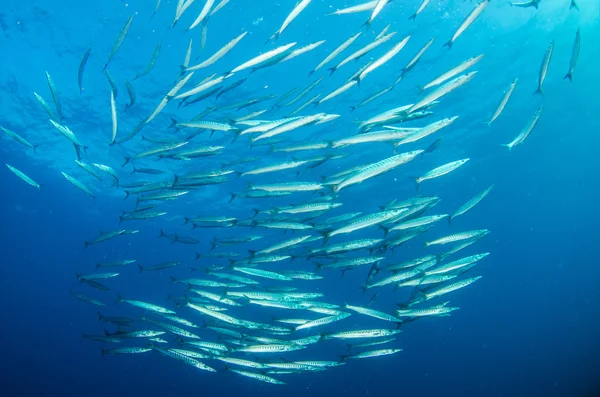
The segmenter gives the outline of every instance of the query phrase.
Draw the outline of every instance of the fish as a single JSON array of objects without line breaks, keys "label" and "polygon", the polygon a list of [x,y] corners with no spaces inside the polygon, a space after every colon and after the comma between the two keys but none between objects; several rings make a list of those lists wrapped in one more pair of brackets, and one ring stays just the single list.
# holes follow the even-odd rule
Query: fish
[{"label": "fish", "polygon": [[492,126],[491,125],[500,115],[504,109],[515,89],[518,81],[517,77],[511,84],[505,92],[502,98],[490,120],[487,122],[488,126]]},{"label": "fish", "polygon": [[533,117],[529,121],[521,132],[514,140],[507,144],[501,144],[511,150],[516,146],[522,144],[532,131],[538,123],[543,111],[543,104],[535,113]]},{"label": "fish", "polygon": [[381,90],[369,97],[362,101],[356,105],[350,107],[351,113],[360,107],[361,107],[377,99],[391,91],[392,91],[395,86],[396,85],[392,85],[388,87],[387,87],[382,90]]},{"label": "fish", "polygon": [[343,312],[336,315],[325,317],[315,320],[310,321],[306,323],[299,325],[295,328],[295,331],[311,328],[324,325],[343,320],[351,315],[350,313]]},{"label": "fish", "polygon": [[228,4],[230,0],[223,0],[215,6],[212,10],[209,16],[211,16],[213,15]]},{"label": "fish", "polygon": [[109,147],[115,144],[117,134],[118,124],[116,108],[115,100],[114,91],[111,90],[110,103],[111,110],[112,128],[112,133],[111,142],[109,143]]},{"label": "fish", "polygon": [[33,150],[33,151],[35,155],[36,150],[39,145],[34,145],[16,133],[3,127],[0,127],[4,132],[7,135],[16,141],[24,146]]},{"label": "fish", "polygon": [[394,168],[407,163],[413,160],[423,152],[421,149],[416,151],[408,152],[393,156],[375,163],[369,165],[357,172],[352,174],[344,179],[338,184],[334,186],[333,190],[336,193],[349,186],[360,183],[366,180],[390,171]]},{"label": "fish", "polygon": [[376,17],[390,1],[391,0],[377,0],[377,1],[367,22],[365,22],[364,26],[370,27],[373,21]]},{"label": "fish", "polygon": [[231,74],[236,73],[243,70],[254,67],[264,62],[266,62],[284,53],[290,49],[298,43],[293,42],[288,44],[287,44],[266,52],[255,57],[241,64],[232,70],[227,75]]},{"label": "fish", "polygon": [[576,1],[577,0],[571,0],[570,6],[569,10],[573,9],[573,8],[577,10],[578,11],[579,11],[579,7]]},{"label": "fish", "polygon": [[35,96],[37,100],[47,113],[51,120],[58,120],[58,119],[54,114],[48,103],[44,100],[45,99],[35,92],[34,91],[34,96]]},{"label": "fish", "polygon": [[76,147],[81,148],[85,151],[86,151],[88,147],[82,144],[71,130],[67,127],[63,125],[58,124],[58,123],[51,119],[50,122],[55,128],[58,131],[64,136],[72,142]]},{"label": "fish", "polygon": [[14,167],[8,164],[5,164],[11,172],[12,172],[18,177],[30,185],[36,187],[39,191],[42,187],[36,182],[21,171]]},{"label": "fish", "polygon": [[396,354],[397,353],[402,351],[404,349],[383,349],[381,350],[377,350],[362,352],[354,355],[348,356],[342,356],[342,362],[346,360],[347,359],[360,359],[376,357]]},{"label": "fish", "polygon": [[372,11],[378,3],[378,0],[373,0],[363,3],[342,9],[337,10],[334,12],[326,15],[343,15],[356,13],[368,11]]},{"label": "fish", "polygon": [[463,288],[477,281],[483,277],[478,275],[477,277],[469,278],[465,279],[446,285],[432,289],[422,293],[418,294],[416,300],[412,303],[418,303],[428,301],[435,298],[439,297]]},{"label": "fish", "polygon": [[331,75],[336,71],[342,66],[352,61],[358,60],[374,49],[378,47],[391,39],[396,33],[392,32],[376,40],[356,51],[344,59],[334,67],[329,69]]},{"label": "fish", "polygon": [[132,354],[140,354],[152,351],[153,350],[152,348],[134,347],[126,347],[122,348],[102,349],[101,348],[101,352],[102,356],[107,355],[111,355]]},{"label": "fish", "polygon": [[415,182],[416,190],[418,190],[421,183],[426,180],[431,179],[437,178],[447,174],[457,169],[467,163],[471,159],[469,158],[463,159],[451,162],[438,167],[426,173],[419,177],[412,178]]},{"label": "fish", "polygon": [[[434,37],[428,41],[415,55],[409,62],[400,72],[401,74],[396,82],[396,84],[402,80],[406,75],[409,72],[414,68],[425,53],[429,49],[437,37]],[[430,2],[429,0],[425,0],[424,3]]]},{"label": "fish", "polygon": [[56,114],[59,122],[63,119],[62,113],[62,108],[58,91],[54,82],[52,78],[48,72],[46,71],[46,75],[47,81],[55,106],[57,112]]},{"label": "fish", "polygon": [[92,245],[107,241],[108,240],[117,237],[121,235],[131,234],[135,234],[139,232],[138,230],[129,230],[121,229],[123,230],[119,230],[112,232],[105,233],[101,231],[100,236],[91,241],[85,241],[84,244],[84,248],[86,248],[90,245]]},{"label": "fish", "polygon": [[443,74],[430,82],[421,88],[419,89],[422,91],[426,90],[435,86],[437,86],[445,82],[462,73],[468,69],[473,66],[482,59],[484,55],[483,54],[475,57],[470,58],[453,68]]},{"label": "fish", "polygon": [[159,9],[161,2],[161,0],[157,0],[155,6],[154,10],[150,18],[152,19],[155,16]]},{"label": "fish", "polygon": [[469,266],[478,262],[490,254],[488,253],[484,253],[482,254],[477,254],[448,263],[424,272],[424,276],[429,276],[450,273],[465,267]]},{"label": "fish", "polygon": [[357,76],[357,83],[364,79],[367,75],[376,69],[382,66],[386,63],[396,55],[402,50],[409,40],[411,36],[408,36],[398,43],[382,56],[376,60],[371,63],[366,69],[361,72],[359,76]]},{"label": "fish", "polygon": [[71,291],[70,290],[70,294],[79,300],[90,304],[95,306],[104,307],[106,306],[106,304],[93,298],[83,295],[75,293]]},{"label": "fish", "polygon": [[106,62],[103,68],[104,72],[113,58],[119,50],[128,33],[133,21],[134,16],[132,15],[128,20],[123,28],[120,33],[116,41]]},{"label": "fish", "polygon": [[434,240],[425,243],[425,246],[428,247],[434,245],[440,245],[468,240],[476,239],[480,239],[485,235],[489,234],[489,230],[484,229],[477,230],[457,233]]},{"label": "fish", "polygon": [[409,16],[409,20],[416,20],[416,18],[426,7],[429,4],[430,0],[423,0],[421,4],[415,13],[410,17]]},{"label": "fish", "polygon": [[347,48],[354,43],[359,36],[360,36],[362,32],[358,32],[358,33],[352,36],[341,44],[324,59],[316,67],[312,69],[308,76],[310,76],[320,69],[340,54]]},{"label": "fish", "polygon": [[[572,52],[569,69],[568,73],[565,75],[564,79],[569,79],[572,83],[572,76],[577,64],[579,58],[581,43],[580,29],[578,29],[576,33],[575,40],[573,46]],[[573,5],[570,6],[573,7]]]},{"label": "fish", "polygon": [[360,330],[344,331],[324,334],[324,339],[353,339],[376,338],[382,338],[392,336],[398,334],[403,331],[400,330],[380,329],[358,329]]},{"label": "fish", "polygon": [[126,303],[132,306],[136,307],[153,312],[161,314],[169,314],[174,315],[177,314],[173,311],[160,306],[145,302],[136,300],[131,300],[125,299],[118,293],[117,303]]},{"label": "fish", "polygon": [[187,72],[198,70],[209,66],[215,63],[228,53],[246,36],[247,32],[244,32],[239,35],[226,44],[214,54],[210,57],[204,61],[198,64],[191,67],[185,67],[184,71]]},{"label": "fish", "polygon": [[248,371],[239,370],[237,369],[227,368],[229,372],[230,371],[236,373],[245,377],[257,380],[266,383],[281,385],[286,383],[261,373],[257,373]]},{"label": "fish", "polygon": [[206,0],[206,1],[199,15],[198,16],[186,31],[189,31],[200,24],[205,25],[209,16],[210,11],[214,4],[214,0]]},{"label": "fish", "polygon": [[146,75],[151,72],[155,65],[158,57],[160,53],[162,47],[162,43],[160,42],[159,42],[148,64],[144,70],[140,73],[135,75],[132,81],[136,80]]},{"label": "fish", "polygon": [[463,32],[476,20],[489,4],[489,0],[484,0],[477,5],[465,19],[461,24],[448,42],[443,45],[451,48],[454,43]]},{"label": "fish", "polygon": [[78,85],[80,93],[81,94],[82,94],[84,89],[83,86],[83,77],[86,65],[87,65],[88,60],[91,53],[91,46],[84,54],[80,62],[79,68],[78,71]]},{"label": "fish", "polygon": [[410,114],[423,109],[428,106],[435,101],[452,92],[463,85],[469,82],[475,75],[478,71],[474,71],[460,76],[446,83],[430,93],[421,100],[408,109],[406,113]]},{"label": "fish", "polygon": [[295,6],[294,8],[286,18],[281,26],[267,41],[267,43],[270,41],[276,41],[280,36],[287,28],[296,17],[310,4],[312,0],[300,0]]},{"label": "fish", "polygon": [[491,191],[495,185],[492,185],[480,193],[464,204],[451,215],[450,215],[448,219],[449,223],[451,223],[453,219],[465,213],[471,209],[484,199]]},{"label": "fish", "polygon": [[538,87],[535,93],[538,94],[543,94],[542,88],[546,78],[549,66],[554,50],[554,40],[552,40],[544,56],[542,63],[540,67],[538,83]]},{"label": "fish", "polygon": [[125,80],[125,84],[127,89],[130,100],[128,104],[125,105],[125,110],[129,109],[130,108],[135,104],[136,100],[136,93],[134,88],[131,83],[127,80]]},{"label": "fish", "polygon": [[81,182],[68,174],[64,173],[66,172],[61,172],[62,175],[71,183],[76,187],[87,194],[95,200],[95,196],[88,187],[87,187]]},{"label": "fish", "polygon": [[512,6],[524,8],[531,7],[538,9],[539,4],[541,0],[528,0],[530,1],[520,2],[510,2],[508,3]]},{"label": "fish", "polygon": [[[397,147],[406,144],[418,141],[440,130],[449,126],[457,120],[458,116],[453,117],[444,119],[433,123],[426,126],[412,134],[409,135],[398,142],[394,143],[394,146]],[[423,152],[422,156],[423,154],[432,152],[437,147],[429,147]]]}]

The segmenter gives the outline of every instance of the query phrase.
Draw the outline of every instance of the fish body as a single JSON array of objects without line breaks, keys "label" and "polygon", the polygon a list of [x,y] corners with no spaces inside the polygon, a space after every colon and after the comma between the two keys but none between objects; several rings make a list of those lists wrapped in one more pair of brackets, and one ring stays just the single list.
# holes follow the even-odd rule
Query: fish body
[{"label": "fish body", "polygon": [[417,178],[414,178],[417,190],[418,190],[419,186],[423,181],[440,177],[449,173],[459,168],[468,162],[471,159],[467,158],[448,163],[434,169],[428,172]]},{"label": "fish body", "polygon": [[107,67],[120,48],[124,40],[127,35],[133,21],[133,14],[128,20],[123,28],[120,33],[118,37],[104,66],[103,70],[106,70]]},{"label": "fish body", "polygon": [[490,230],[484,229],[477,230],[457,233],[428,242],[424,245],[427,247],[434,245],[440,245],[468,240],[475,239],[479,239],[488,234]]},{"label": "fish body", "polygon": [[544,56],[542,63],[540,67],[538,82],[538,87],[535,93],[539,94],[543,94],[542,88],[546,78],[548,70],[552,57],[554,49],[554,39],[550,44]]},{"label": "fish body", "polygon": [[30,185],[35,187],[39,190],[41,188],[39,184],[32,179],[21,171],[14,167],[8,164],[5,164],[11,172],[12,172],[18,177]]},{"label": "fish body", "polygon": [[[581,44],[581,40],[580,29],[578,29],[576,33],[575,41],[574,41],[571,58],[570,63],[569,70],[564,79],[569,79],[572,83],[572,76],[578,62],[580,51]],[[572,1],[571,7],[573,7],[574,1]]]},{"label": "fish body", "polygon": [[484,0],[477,5],[465,19],[458,28],[452,37],[444,46],[451,48],[454,43],[457,39],[479,16],[485,9],[489,5],[489,0]]},{"label": "fish body", "polygon": [[300,0],[295,6],[294,8],[286,18],[280,28],[271,37],[268,41],[274,41],[278,39],[283,32],[296,17],[310,4],[312,0]]},{"label": "fish body", "polygon": [[518,78],[513,81],[513,82],[504,93],[503,97],[502,98],[490,120],[490,121],[487,122],[488,126],[492,126],[491,125],[500,115],[504,109],[515,89],[518,81]]},{"label": "fish body", "polygon": [[484,199],[491,191],[495,185],[492,185],[474,197],[454,212],[449,218],[449,223],[455,218],[465,213],[471,209]]},{"label": "fish body", "polygon": [[532,131],[538,123],[542,113],[543,109],[543,104],[536,112],[530,121],[526,125],[519,135],[508,144],[501,144],[511,150],[516,146],[522,144]]},{"label": "fish body", "polygon": [[86,66],[91,52],[91,48],[88,48],[88,49],[84,54],[80,62],[80,63],[78,71],[78,85],[81,95],[83,92],[83,77],[85,69]]}]

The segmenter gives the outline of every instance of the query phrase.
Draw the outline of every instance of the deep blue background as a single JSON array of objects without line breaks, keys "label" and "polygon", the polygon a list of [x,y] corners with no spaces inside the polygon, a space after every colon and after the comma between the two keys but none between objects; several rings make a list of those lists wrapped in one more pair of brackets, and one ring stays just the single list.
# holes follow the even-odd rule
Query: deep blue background
[{"label": "deep blue background", "polygon": [[[127,39],[109,69],[120,83],[119,104],[126,103],[124,81],[143,69],[159,39],[164,49],[153,72],[136,83],[139,104],[119,119],[126,133],[154,108],[174,80],[192,34],[195,41],[194,57],[205,57],[245,29],[250,32],[243,44],[202,76],[229,69],[262,51],[265,39],[278,27],[296,1],[232,1],[209,22],[207,50],[198,50],[199,30],[183,33],[203,3],[198,0],[174,30],[168,29],[177,2],[164,0],[155,19],[149,20],[155,1],[5,1],[0,12],[0,123],[41,145],[36,156],[5,136],[0,141],[0,162],[12,164],[43,184],[40,192],[16,179],[4,166],[0,172],[1,199],[0,212],[0,296],[3,307],[0,390],[7,395],[53,395],[74,396],[212,394],[227,396],[260,393],[264,396],[336,395],[561,396],[595,395],[600,388],[599,337],[598,198],[599,92],[597,73],[600,51],[593,38],[600,36],[598,2],[579,0],[582,12],[568,11],[568,0],[542,1],[539,11],[513,8],[503,3],[493,2],[479,21],[460,38],[450,52],[440,46],[474,5],[467,2],[433,0],[416,22],[406,21],[421,1],[392,2],[361,39],[362,46],[389,22],[398,33],[393,41],[411,33],[411,41],[394,62],[369,76],[358,89],[324,105],[318,111],[343,114],[339,121],[309,131],[328,133],[322,139],[353,134],[354,123],[385,109],[409,103],[415,98],[415,87],[471,56],[484,53],[477,78],[436,109],[436,117],[461,116],[454,126],[444,133],[444,144],[434,156],[342,193],[343,211],[372,210],[392,197],[405,198],[415,192],[407,177],[459,158],[471,157],[471,162],[457,173],[422,185],[422,194],[437,194],[444,199],[437,210],[449,212],[494,182],[496,187],[480,206],[456,221],[454,229],[488,228],[493,232],[472,251],[493,253],[475,269],[484,279],[452,296],[452,304],[462,307],[450,317],[424,320],[406,326],[397,343],[405,350],[399,355],[352,363],[326,372],[287,378],[288,386],[276,387],[223,373],[205,374],[155,355],[100,358],[98,346],[80,339],[82,332],[102,333],[93,308],[68,296],[71,288],[100,297],[111,304],[117,290],[126,296],[166,303],[166,293],[182,292],[161,274],[141,274],[133,267],[109,284],[113,291],[105,298],[76,284],[75,273],[92,271],[95,262],[132,258],[149,265],[164,260],[180,260],[191,266],[194,250],[208,250],[207,242],[201,247],[178,246],[155,238],[160,228],[192,234],[179,229],[182,216],[215,212],[243,217],[262,202],[235,201],[227,207],[227,190],[241,190],[243,182],[208,188],[169,205],[169,219],[139,223],[141,233],[83,250],[83,241],[95,237],[99,229],[115,230],[120,209],[133,206],[106,180],[102,187],[75,168],[72,149],[51,127],[31,92],[37,91],[51,103],[43,71],[51,72],[61,93],[66,122],[91,148],[88,160],[120,165],[123,155],[135,152],[138,141],[108,150],[110,134],[109,88],[100,70],[121,27],[132,13],[138,13]],[[306,74],[331,50],[359,29],[367,14],[339,17],[322,15],[355,2],[315,0],[281,37],[280,44],[298,40],[300,46],[326,37],[326,45],[289,63],[253,74],[238,94],[223,98],[223,104],[309,84]],[[350,115],[346,108],[395,80],[397,71],[434,34],[438,39],[416,69],[388,96]],[[359,289],[365,273],[349,274],[338,282],[336,273],[328,273],[327,281],[314,284],[336,302],[361,303]],[[305,180],[391,155],[388,146],[381,145],[364,154],[362,148],[347,150],[351,157],[304,175]],[[538,126],[525,143],[510,153],[499,145],[513,139],[543,100],[546,108]],[[534,96],[540,60],[551,38],[557,42],[543,97]],[[518,76],[519,86],[505,112],[490,130],[484,124],[507,85]],[[574,34],[579,25],[582,32],[582,53],[572,84],[562,80],[568,68]],[[65,181],[59,171],[71,172],[94,187],[98,197],[94,202]],[[85,76],[85,95],[79,97],[76,78],[80,57],[90,45],[93,51]],[[357,66],[350,65],[317,88],[325,94],[338,87]],[[343,345],[328,345],[304,358],[331,359],[345,351]],[[423,253],[421,240],[403,246],[392,260],[408,259]],[[161,134],[176,109],[170,106],[145,133]],[[382,325],[353,315],[346,326]],[[395,299],[390,296],[379,298],[377,308],[391,311]],[[276,241],[282,234],[270,233],[256,248]],[[443,224],[427,234],[440,236],[447,231]],[[135,314],[129,308],[117,307],[110,313]],[[206,242],[211,235],[200,231],[193,235]],[[181,116],[189,118],[203,109],[197,108]],[[229,142],[218,135],[212,143]],[[172,273],[187,276],[185,268]],[[256,148],[250,155],[267,152]]]}]

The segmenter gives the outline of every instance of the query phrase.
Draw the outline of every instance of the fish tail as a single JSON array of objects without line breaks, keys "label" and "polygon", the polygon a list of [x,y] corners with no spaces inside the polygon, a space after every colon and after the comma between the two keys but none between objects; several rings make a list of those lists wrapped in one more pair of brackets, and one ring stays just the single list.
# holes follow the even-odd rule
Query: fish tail
[{"label": "fish tail", "polygon": [[334,74],[334,73],[337,69],[337,67],[333,67],[333,68],[326,69],[330,72],[330,76]]},{"label": "fish tail", "polygon": [[195,259],[193,260],[199,260],[201,258],[201,254],[200,254],[196,252],[195,255]]},{"label": "fish tail", "polygon": [[89,242],[85,241],[84,242],[84,249],[88,249],[86,248],[91,244]]},{"label": "fish tail", "polygon": [[451,216],[447,218],[448,220],[449,227],[453,226],[452,225],[452,216]]},{"label": "fish tail", "polygon": [[123,220],[124,219],[122,215],[119,215],[119,224],[121,224]]},{"label": "fish tail", "polygon": [[534,93],[534,94],[538,94],[543,95],[542,87],[540,86]]},{"label": "fish tail", "polygon": [[509,144],[501,144],[501,146],[507,147],[509,151],[512,151],[512,146]]},{"label": "fish tail", "polygon": [[33,150],[35,155],[37,149],[39,146],[39,144],[35,145],[33,145]]},{"label": "fish tail", "polygon": [[237,194],[232,192],[228,193],[230,194],[230,198],[228,202],[229,203],[230,203],[236,198]]},{"label": "fish tail", "polygon": [[579,7],[575,1],[576,0],[571,0],[570,8],[569,8],[570,10],[574,8],[578,11],[579,11]]},{"label": "fish tail", "polygon": [[117,304],[122,302],[123,301],[123,297],[118,293],[117,294],[117,299],[115,303]]},{"label": "fish tail", "polygon": [[187,225],[190,221],[190,218],[186,217],[184,217],[184,221],[183,226]]},{"label": "fish tail", "polygon": [[408,177],[411,179],[415,182],[415,185],[416,191],[419,191],[420,183],[421,183],[419,179],[419,177]]},{"label": "fish tail", "polygon": [[125,158],[125,162],[120,166],[122,167],[126,165],[131,161],[131,157],[126,156]]},{"label": "fish tail", "polygon": [[570,72],[563,78],[563,80],[568,79],[569,79],[570,82],[572,82],[572,72]]},{"label": "fish tail", "polygon": [[451,49],[453,44],[452,40],[450,40],[444,44],[443,47],[449,47],[447,48]]},{"label": "fish tail", "polygon": [[143,270],[143,266],[139,264],[137,265],[139,269],[139,273],[141,273]]},{"label": "fish tail", "polygon": [[414,20],[412,21],[416,20],[417,15],[416,13],[414,14],[407,19],[409,20]]}]

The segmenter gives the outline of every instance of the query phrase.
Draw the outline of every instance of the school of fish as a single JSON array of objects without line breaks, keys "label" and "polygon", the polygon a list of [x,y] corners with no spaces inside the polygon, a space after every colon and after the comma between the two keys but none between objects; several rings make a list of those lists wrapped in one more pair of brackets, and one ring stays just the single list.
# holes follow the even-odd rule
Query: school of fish
[{"label": "school of fish", "polygon": [[[109,54],[100,54],[90,47],[82,56],[77,75],[78,94],[85,96],[86,74],[104,74],[108,82],[106,144],[112,146],[135,142],[118,165],[94,162],[94,148],[86,146],[86,131],[73,131],[61,105],[61,94],[50,73],[46,72],[49,94],[32,93],[47,115],[48,126],[73,145],[77,172],[61,172],[74,193],[96,197],[105,178],[124,193],[126,209],[114,216],[115,230],[88,237],[83,246],[89,250],[109,240],[139,233],[166,215],[182,219],[177,230],[156,229],[160,239],[171,240],[174,252],[189,252],[189,259],[145,264],[133,258],[86,264],[70,294],[98,311],[99,333],[85,334],[85,338],[102,344],[102,355],[155,354],[205,372],[225,371],[261,382],[283,384],[289,375],[323,371],[358,360],[396,354],[405,349],[400,333],[413,327],[407,324],[424,318],[448,316],[460,308],[451,304],[453,293],[478,281],[477,266],[491,254],[472,249],[491,232],[482,224],[478,230],[463,230],[459,218],[479,207],[495,186],[480,186],[479,191],[465,192],[464,203],[451,214],[435,211],[441,197],[422,195],[435,180],[451,173],[469,175],[469,156],[443,164],[426,160],[443,142],[442,134],[462,122],[460,113],[447,118],[436,117],[436,110],[455,100],[484,73],[476,69],[484,54],[474,54],[430,81],[422,81],[421,92],[403,102],[384,107],[377,113],[366,114],[343,137],[327,140],[327,130],[341,115],[322,111],[320,105],[333,102],[349,90],[369,90],[369,77],[386,63],[399,72],[388,81],[393,83],[350,107],[352,112],[387,95],[407,74],[417,69],[436,38],[420,43],[385,24],[394,0],[373,0],[336,10],[324,19],[359,13],[365,15],[365,25],[347,33],[347,40],[336,44],[324,39],[313,43],[286,42],[286,30],[310,22],[303,18],[313,5],[311,0],[281,1],[279,7],[288,7],[287,16],[254,55],[230,70],[218,69],[219,61],[240,46],[248,32],[218,38],[220,50],[194,58],[206,44],[208,28],[216,13],[226,14],[230,0],[180,0],[169,3],[157,1],[138,15],[127,18]],[[137,18],[151,18],[163,12],[174,16],[170,29],[179,29],[189,45],[167,81],[173,82],[170,89],[155,100],[156,108],[127,132],[121,126],[137,100],[135,84],[153,71],[164,43],[158,42],[145,69],[125,81],[117,82],[109,71]],[[321,53],[305,76],[294,76],[298,86],[290,91],[226,102],[219,97],[233,98],[258,69],[273,68],[318,49]],[[126,290],[112,292],[111,281],[136,266],[142,278],[148,272],[158,272],[164,279],[164,300],[149,302]],[[582,39],[577,29],[572,54],[554,54],[554,41],[540,51],[540,66],[536,92],[542,94],[547,73],[555,58],[570,59],[564,79],[574,79]],[[412,197],[392,197],[385,193],[384,173],[410,180],[401,167],[408,163],[420,163],[421,174],[411,177],[418,192]],[[457,42],[475,40],[468,31],[485,13],[490,0],[474,3],[444,45],[449,52]],[[377,154],[377,160],[365,164],[337,167],[339,172],[315,178],[317,168],[346,158],[353,149]],[[490,127],[502,115],[514,92],[525,82],[517,76],[505,76],[507,91],[489,94],[499,99],[486,121]],[[506,146],[510,151],[525,142],[543,116],[543,104]],[[398,261],[393,254],[404,242],[424,237],[422,256]],[[352,301],[340,302],[330,298],[327,289],[312,287],[318,279],[355,291]],[[199,194],[207,187],[242,182],[248,187],[234,190],[226,197],[210,198]],[[39,146],[6,126],[1,126],[4,135],[35,153]],[[357,211],[345,210],[360,188],[376,194]],[[334,91],[319,90],[319,83],[345,72],[346,80]],[[230,215],[229,203],[244,200],[252,210],[242,217]],[[45,187],[13,165],[5,164],[14,175],[39,190]],[[317,345],[340,344],[339,356],[324,357]],[[363,277],[362,285],[345,285],[344,273],[350,271]],[[352,318],[370,318],[375,325],[366,329],[352,326]],[[193,118],[182,116],[184,109],[204,103],[204,110]],[[512,8],[543,7],[541,0],[509,3]],[[430,0],[415,1],[411,21],[428,7]],[[103,69],[92,71],[87,65],[90,57],[102,57]],[[130,317],[110,314],[114,305],[132,309]],[[377,298],[385,290],[403,298],[389,302]],[[190,200],[198,194],[195,205],[169,206],[175,200]],[[121,84],[127,89],[127,102],[122,106],[117,92]],[[294,358],[298,350],[313,351],[311,360]],[[175,277],[172,270],[189,267],[190,277]],[[199,32],[200,42],[185,37],[189,31]],[[575,0],[571,0],[570,9],[580,9]],[[388,144],[389,152],[381,151],[381,142]],[[218,144],[210,142],[217,137],[227,137]],[[143,179],[125,178],[130,173]],[[370,59],[358,67],[360,58]],[[372,30],[381,24],[381,33]]]}]

